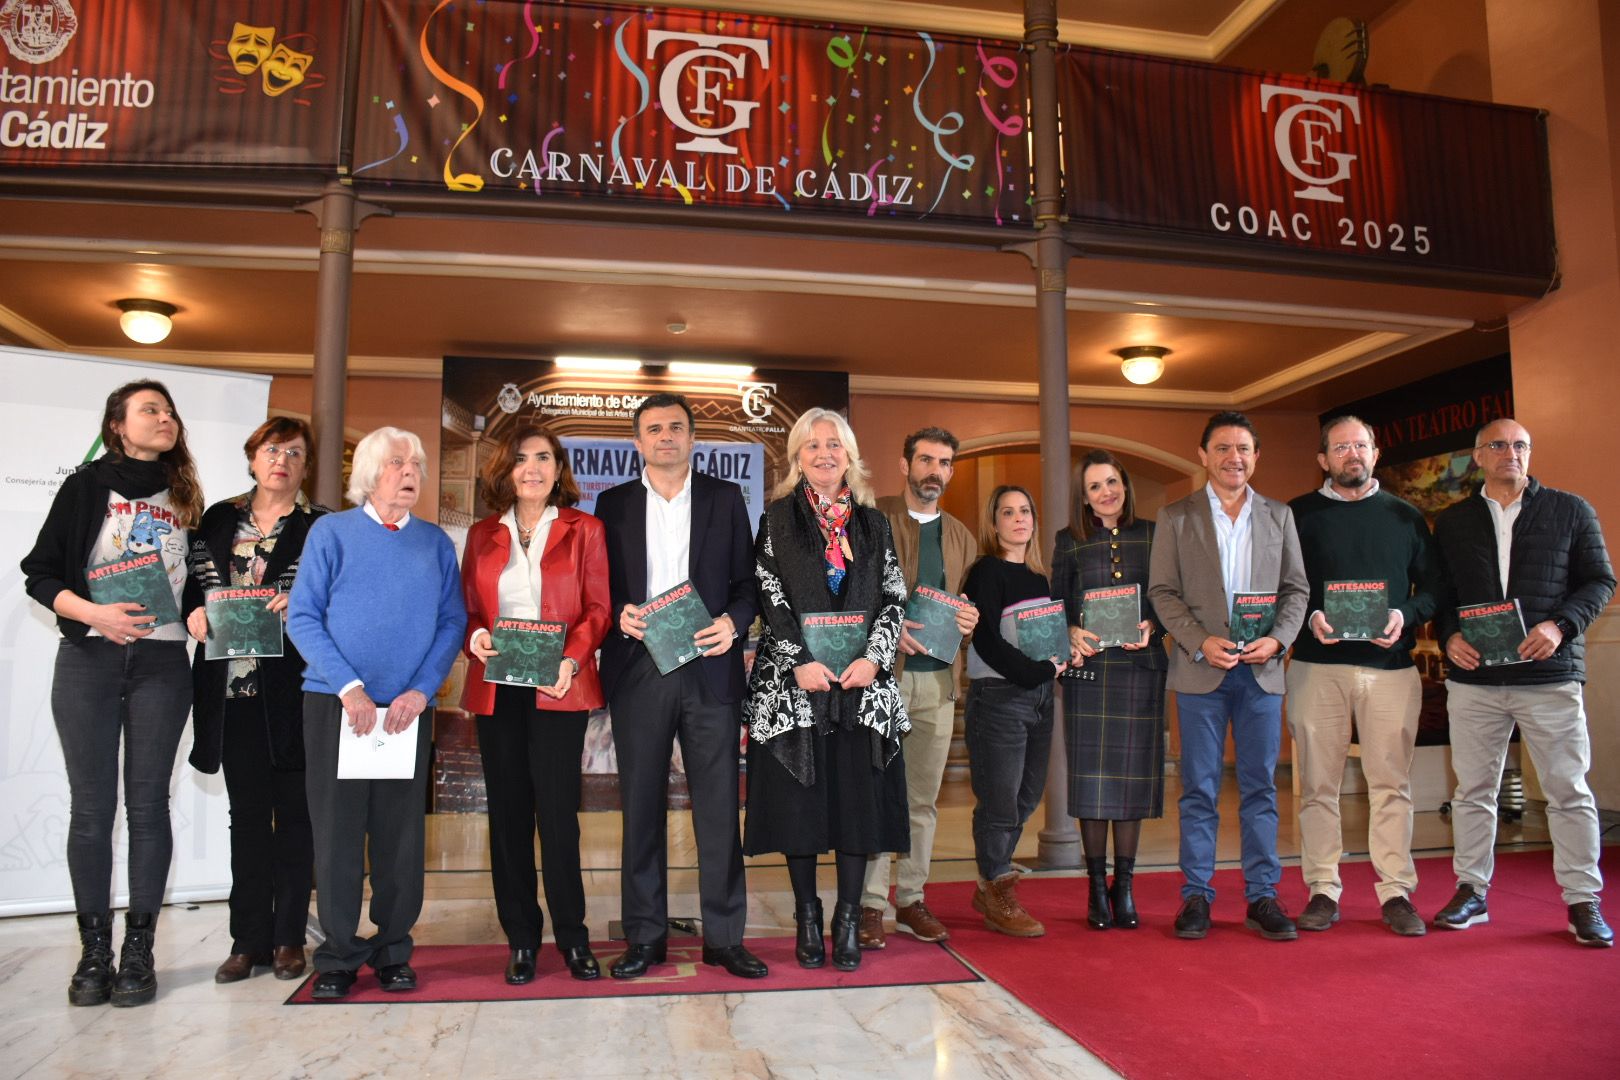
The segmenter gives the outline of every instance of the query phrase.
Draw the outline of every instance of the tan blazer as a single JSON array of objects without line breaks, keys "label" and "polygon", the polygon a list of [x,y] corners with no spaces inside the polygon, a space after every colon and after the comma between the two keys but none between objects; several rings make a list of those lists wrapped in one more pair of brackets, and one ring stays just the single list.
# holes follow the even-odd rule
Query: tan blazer
[{"label": "tan blazer", "polygon": [[[1151,553],[1149,595],[1157,617],[1174,640],[1168,682],[1169,689],[1187,693],[1209,693],[1220,687],[1226,672],[1195,658],[1207,636],[1230,638],[1230,611],[1227,603],[1216,535],[1206,488],[1201,487],[1161,512]],[[1265,692],[1284,693],[1284,657],[1288,644],[1297,637],[1307,613],[1309,588],[1292,512],[1287,504],[1260,496],[1251,487],[1253,541],[1250,585],[1253,592],[1277,592],[1277,614],[1272,636],[1286,645],[1273,659],[1257,667],[1255,680]]]},{"label": "tan blazer", "polygon": [[[876,507],[889,519],[897,557],[905,580],[908,596],[915,589],[919,563],[920,525],[909,513],[903,496],[887,496],[876,500]],[[959,520],[943,511],[941,540],[947,592],[959,593],[967,570],[977,557],[977,542],[972,532]],[[958,652],[953,668],[951,699],[954,700],[963,673],[966,644]],[[897,679],[903,672],[905,656],[897,653],[895,671]]]}]

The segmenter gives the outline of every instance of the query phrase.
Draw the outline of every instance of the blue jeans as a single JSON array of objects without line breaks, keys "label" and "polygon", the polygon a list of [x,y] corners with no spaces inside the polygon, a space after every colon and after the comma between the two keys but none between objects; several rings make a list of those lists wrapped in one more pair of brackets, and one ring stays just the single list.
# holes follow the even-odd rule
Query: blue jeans
[{"label": "blue jeans", "polygon": [[1001,679],[971,679],[965,707],[965,739],[969,753],[971,786],[977,799],[971,822],[978,873],[988,882],[1012,871],[1012,858],[1026,822],[1039,803],[1044,790],[1053,724],[1053,683],[1049,681],[1031,690]]},{"label": "blue jeans", "polygon": [[1223,777],[1225,739],[1229,721],[1235,743],[1242,859],[1247,902],[1275,895],[1282,872],[1276,849],[1278,821],[1275,772],[1280,747],[1282,695],[1261,690],[1249,665],[1241,664],[1227,673],[1220,688],[1207,694],[1177,693],[1181,748],[1180,867],[1184,876],[1183,899],[1200,895],[1213,902],[1215,895],[1211,882],[1216,860],[1216,840],[1219,823],[1218,800]]}]

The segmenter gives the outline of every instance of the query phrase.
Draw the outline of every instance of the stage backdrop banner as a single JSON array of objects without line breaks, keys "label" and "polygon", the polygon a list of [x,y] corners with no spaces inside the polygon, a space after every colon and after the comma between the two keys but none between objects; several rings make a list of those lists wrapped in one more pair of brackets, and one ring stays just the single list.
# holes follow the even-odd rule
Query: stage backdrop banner
[{"label": "stage backdrop banner", "polygon": [[538,198],[594,197],[674,205],[816,212],[903,220],[946,219],[1001,226],[1029,222],[1029,166],[1024,109],[1028,91],[1018,43],[680,9],[486,0],[383,0],[368,7],[361,57],[354,175],[357,182],[423,186],[468,194],[530,192]]},{"label": "stage backdrop banner", "polygon": [[334,168],[338,154],[345,4],[320,0],[255,0],[253,5],[117,0],[0,0],[0,166],[251,166],[256,170]]},{"label": "stage backdrop banner", "polygon": [[[50,706],[52,678],[60,637],[52,615],[26,595],[19,562],[31,548],[64,476],[92,455],[100,456],[99,427],[107,394],[133,379],[155,378],[167,384],[186,426],[187,438],[210,503],[250,488],[241,448],[246,438],[267,415],[269,377],[0,347],[0,400],[8,420],[0,434],[0,668],[0,892],[0,916],[74,910],[65,849],[69,815],[69,789]],[[166,897],[169,901],[225,898],[230,888],[228,812],[222,776],[197,774],[186,763],[193,738],[188,724],[179,749],[171,790],[174,854]],[[113,906],[127,904],[126,839],[121,798],[115,834]]]},{"label": "stage backdrop banner", "polygon": [[1113,232],[1149,245],[1195,245],[1273,261],[1326,256],[1408,275],[1466,272],[1496,276],[1501,290],[1540,294],[1557,275],[1544,113],[1535,110],[1356,86],[1291,75],[1265,74],[1193,62],[1072,47],[1059,56],[1066,201],[1070,223],[1092,234]]}]

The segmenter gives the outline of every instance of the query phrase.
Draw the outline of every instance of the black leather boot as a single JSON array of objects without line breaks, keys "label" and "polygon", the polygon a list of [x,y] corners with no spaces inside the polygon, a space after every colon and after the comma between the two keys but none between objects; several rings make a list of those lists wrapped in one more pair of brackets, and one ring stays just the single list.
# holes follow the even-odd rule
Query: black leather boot
[{"label": "black leather boot", "polygon": [[860,908],[858,903],[846,903],[841,901],[835,904],[830,931],[832,943],[833,965],[840,970],[849,971],[857,969],[861,962],[858,936]]},{"label": "black leather boot", "polygon": [[1087,922],[1088,926],[1096,930],[1105,930],[1113,924],[1113,917],[1107,879],[1107,857],[1086,859],[1089,887]]},{"label": "black leather boot", "polygon": [[795,954],[799,967],[813,969],[824,966],[826,958],[825,952],[823,910],[821,902],[818,897],[796,906],[797,936]]},{"label": "black leather boot", "polygon": [[82,951],[81,958],[70,981],[69,998],[70,1004],[77,1006],[99,1005],[108,1002],[111,995],[114,972],[112,948],[112,914],[104,912],[95,914],[78,914],[77,919]]},{"label": "black leather boot", "polygon": [[118,968],[111,991],[111,1004],[116,1007],[140,1006],[153,1000],[157,987],[153,955],[153,946],[156,914],[127,912],[125,920],[125,936],[121,947]]},{"label": "black leather boot", "polygon": [[1140,926],[1133,896],[1134,858],[1116,857],[1114,865],[1115,873],[1111,893],[1111,899],[1114,927],[1132,929]]}]

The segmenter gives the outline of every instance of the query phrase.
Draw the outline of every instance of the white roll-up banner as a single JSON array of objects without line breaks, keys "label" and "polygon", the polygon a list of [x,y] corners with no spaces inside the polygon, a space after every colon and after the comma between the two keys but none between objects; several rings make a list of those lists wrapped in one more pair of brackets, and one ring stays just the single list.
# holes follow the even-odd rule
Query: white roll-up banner
[{"label": "white roll-up banner", "polygon": [[[108,393],[132,379],[159,379],[170,389],[210,504],[250,488],[241,446],[266,416],[270,379],[266,376],[0,347],[0,521],[0,809],[0,916],[74,910],[66,857],[70,793],[50,706],[53,671],[59,636],[53,615],[27,596],[19,563],[32,546],[63,477],[100,450],[98,439],[102,412]],[[189,724],[182,739],[170,788],[174,849],[166,901],[220,899],[230,888],[228,810],[221,775],[199,775],[185,763],[193,740]],[[113,904],[127,904],[125,824],[121,805],[114,835]]]}]

